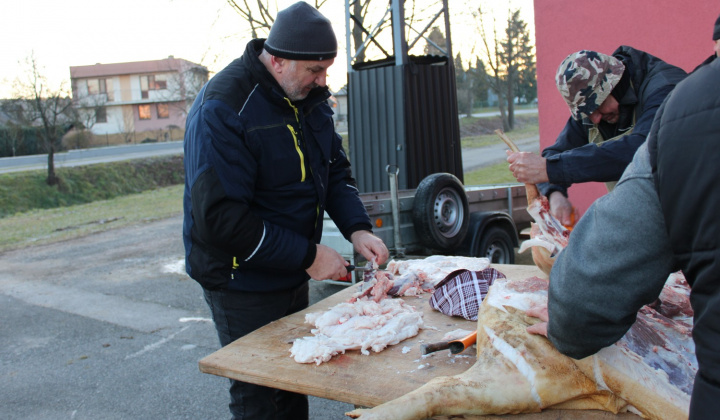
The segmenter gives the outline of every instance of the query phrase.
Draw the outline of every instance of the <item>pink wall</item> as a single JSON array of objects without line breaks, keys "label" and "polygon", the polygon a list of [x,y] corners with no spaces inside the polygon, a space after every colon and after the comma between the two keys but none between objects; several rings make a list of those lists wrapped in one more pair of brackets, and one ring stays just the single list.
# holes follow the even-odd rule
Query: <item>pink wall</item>
[{"label": "pink wall", "polygon": [[[654,55],[689,72],[713,53],[712,33],[715,21],[720,13],[720,2],[716,0],[605,0],[601,2],[590,2],[574,0],[536,0],[534,8],[537,62],[540,144],[541,150],[552,144],[570,115],[569,109],[555,88],[554,77],[557,67],[568,54],[583,49],[594,50],[609,54],[621,45],[628,45]],[[594,200],[607,191],[603,183],[586,183],[572,186],[569,191],[570,199],[582,215]]]}]

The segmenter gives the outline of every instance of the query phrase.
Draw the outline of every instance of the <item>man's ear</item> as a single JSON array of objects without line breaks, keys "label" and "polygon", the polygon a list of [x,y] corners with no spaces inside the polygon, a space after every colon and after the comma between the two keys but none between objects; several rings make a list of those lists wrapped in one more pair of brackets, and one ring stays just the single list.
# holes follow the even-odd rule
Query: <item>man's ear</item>
[{"label": "man's ear", "polygon": [[284,69],[284,64],[286,59],[283,58],[270,55],[270,59],[271,65],[273,69],[276,73],[282,73],[283,67]]}]

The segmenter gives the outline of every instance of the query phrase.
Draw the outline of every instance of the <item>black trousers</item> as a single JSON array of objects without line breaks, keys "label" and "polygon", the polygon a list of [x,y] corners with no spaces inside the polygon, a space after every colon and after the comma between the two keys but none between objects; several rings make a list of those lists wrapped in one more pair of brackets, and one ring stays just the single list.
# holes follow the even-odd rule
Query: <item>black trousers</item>
[{"label": "black trousers", "polygon": [[[221,290],[212,291],[204,289],[205,298],[210,308],[221,346],[226,346],[241,337],[275,320],[307,308],[309,303],[309,284],[306,282],[295,289],[277,292],[236,292]],[[230,411],[234,420],[308,420],[308,400],[306,395],[284,391],[234,380],[230,380]]]},{"label": "black trousers", "polygon": [[706,379],[699,369],[696,375],[691,400],[689,418],[691,420],[701,420],[718,418],[720,414],[720,385],[716,382]]}]

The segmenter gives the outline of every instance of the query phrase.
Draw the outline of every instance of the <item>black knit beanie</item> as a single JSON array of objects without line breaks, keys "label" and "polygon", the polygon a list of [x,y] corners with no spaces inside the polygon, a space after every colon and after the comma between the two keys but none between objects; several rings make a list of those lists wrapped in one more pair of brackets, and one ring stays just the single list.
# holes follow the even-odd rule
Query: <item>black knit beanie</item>
[{"label": "black knit beanie", "polygon": [[303,1],[299,1],[278,13],[272,26],[268,37],[264,45],[264,49],[274,56],[294,60],[316,60],[321,61],[337,57],[337,41],[329,20],[313,7]]},{"label": "black knit beanie", "polygon": [[719,39],[720,39],[720,15],[715,22],[714,30],[713,35],[713,40],[715,41]]}]

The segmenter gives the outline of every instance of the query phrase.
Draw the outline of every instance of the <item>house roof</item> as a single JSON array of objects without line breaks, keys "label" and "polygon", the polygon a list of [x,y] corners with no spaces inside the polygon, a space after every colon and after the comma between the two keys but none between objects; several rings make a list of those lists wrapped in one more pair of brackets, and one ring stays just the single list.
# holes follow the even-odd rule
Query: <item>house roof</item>
[{"label": "house roof", "polygon": [[171,72],[179,72],[189,68],[198,67],[205,68],[204,66],[182,59],[175,58],[170,55],[167,59],[144,61],[103,64],[99,63],[92,65],[70,67],[71,78],[84,78],[148,73]]}]

